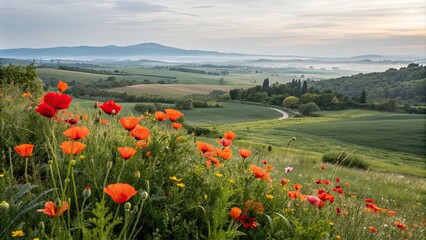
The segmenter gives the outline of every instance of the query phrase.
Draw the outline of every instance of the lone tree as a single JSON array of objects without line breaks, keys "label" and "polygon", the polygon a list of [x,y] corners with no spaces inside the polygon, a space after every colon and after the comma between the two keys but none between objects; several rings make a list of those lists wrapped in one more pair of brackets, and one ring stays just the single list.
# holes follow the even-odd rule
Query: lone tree
[{"label": "lone tree", "polygon": [[269,79],[267,78],[265,79],[264,79],[262,87],[265,89],[269,88]]},{"label": "lone tree", "polygon": [[361,95],[360,102],[361,103],[366,103],[367,102],[366,98],[366,94],[365,90],[363,90]]},{"label": "lone tree", "polygon": [[304,81],[302,87],[302,95],[306,93],[307,93],[308,89],[307,81]]}]

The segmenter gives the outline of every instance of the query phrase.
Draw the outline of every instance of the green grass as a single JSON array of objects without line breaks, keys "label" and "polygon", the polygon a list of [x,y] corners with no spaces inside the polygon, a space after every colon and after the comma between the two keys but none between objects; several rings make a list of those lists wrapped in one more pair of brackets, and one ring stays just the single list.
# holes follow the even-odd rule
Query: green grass
[{"label": "green grass", "polygon": [[296,142],[292,143],[291,148],[296,150],[316,153],[319,158],[324,153],[332,151],[344,151],[362,156],[373,169],[396,172],[426,177],[425,162],[425,118],[419,115],[397,114],[357,110],[347,110],[349,111],[328,112],[327,116],[315,118],[296,118],[284,120],[271,120],[231,124],[225,124],[217,127],[219,131],[233,130],[238,134],[240,139],[276,146],[285,146],[290,138],[296,137]]}]

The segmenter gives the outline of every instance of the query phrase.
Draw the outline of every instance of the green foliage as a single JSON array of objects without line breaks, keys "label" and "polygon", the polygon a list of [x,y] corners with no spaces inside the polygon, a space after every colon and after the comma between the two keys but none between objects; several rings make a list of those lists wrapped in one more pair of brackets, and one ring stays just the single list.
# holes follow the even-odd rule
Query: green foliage
[{"label": "green foliage", "polygon": [[175,103],[176,108],[182,110],[190,110],[194,108],[193,101],[194,100],[186,98],[183,98],[176,100]]},{"label": "green foliage", "polygon": [[294,96],[290,96],[288,97],[287,97],[283,100],[282,105],[284,107],[295,109],[296,108],[299,106],[299,98],[298,98]]},{"label": "green foliage", "polygon": [[334,79],[325,80],[310,82],[311,85],[321,90],[327,90],[336,91],[342,94],[354,97],[360,97],[360,89],[368,89],[368,95],[370,100],[394,99],[400,97],[404,100],[413,100],[419,102],[425,102],[426,96],[426,66],[409,65],[408,67],[403,67],[398,70],[392,68],[384,72],[379,72],[364,74],[359,74],[347,77],[342,77]]},{"label": "green foliage", "polygon": [[142,113],[148,112],[150,113],[154,113],[156,111],[156,107],[154,105],[142,104],[135,104],[134,106],[134,110],[135,110]]},{"label": "green foliage", "polygon": [[88,229],[84,224],[80,225],[82,230],[82,234],[84,239],[91,239],[96,240],[94,239],[106,240],[111,239],[112,236],[114,236],[114,228],[122,222],[122,218],[115,218],[115,220],[110,212],[109,214],[109,208],[105,207],[103,203],[95,203],[96,207],[92,211],[93,216],[86,221],[94,227]]},{"label": "green foliage", "polygon": [[345,152],[328,152],[323,155],[322,160],[323,162],[328,163],[336,164],[344,166],[357,168],[362,169],[368,169],[369,167],[367,163],[363,161],[360,157],[354,154],[349,154]]},{"label": "green foliage", "polygon": [[314,103],[312,102],[308,102],[310,103],[300,105],[299,108],[299,112],[306,116],[310,116],[315,112],[320,110],[318,106]]},{"label": "green foliage", "polygon": [[33,65],[25,66],[9,65],[4,67],[0,65],[0,87],[12,84],[12,85],[16,85],[20,88],[22,92],[28,92],[32,94],[36,97],[40,96],[42,93],[42,82],[38,79],[35,66]]}]

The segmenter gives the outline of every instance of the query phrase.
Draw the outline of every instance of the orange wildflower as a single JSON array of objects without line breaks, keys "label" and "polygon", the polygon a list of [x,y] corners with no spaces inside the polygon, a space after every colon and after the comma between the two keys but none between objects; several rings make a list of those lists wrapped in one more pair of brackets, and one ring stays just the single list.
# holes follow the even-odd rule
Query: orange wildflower
[{"label": "orange wildflower", "polygon": [[246,212],[251,211],[256,214],[263,214],[264,212],[264,207],[262,203],[260,202],[256,202],[253,200],[247,200],[244,205],[245,206],[244,211]]},{"label": "orange wildflower", "polygon": [[138,140],[145,140],[149,138],[150,133],[149,129],[143,126],[139,125],[138,125],[131,131],[130,132],[131,136]]},{"label": "orange wildflower", "polygon": [[143,149],[147,147],[148,146],[148,142],[144,141],[138,141],[135,143],[135,147],[136,149],[138,148]]},{"label": "orange wildflower", "polygon": [[293,186],[294,190],[299,191],[303,186],[300,184],[293,184]]},{"label": "orange wildflower", "polygon": [[229,147],[227,147],[223,149],[219,148],[216,148],[216,154],[225,160],[229,160],[232,156],[232,150],[229,149]]},{"label": "orange wildflower", "polygon": [[30,93],[25,92],[24,94],[23,92],[21,96],[25,98],[31,98],[32,96],[32,94]]},{"label": "orange wildflower", "polygon": [[107,125],[109,124],[109,121],[106,119],[98,121],[102,124]]},{"label": "orange wildflower", "polygon": [[175,121],[172,125],[172,126],[174,129],[178,129],[182,128],[183,125],[181,123],[177,123]]},{"label": "orange wildflower", "polygon": [[66,91],[67,87],[68,89],[68,84],[62,81],[59,81],[58,85],[57,87],[60,92],[62,92]]},{"label": "orange wildflower", "polygon": [[242,158],[246,159],[248,157],[253,153],[249,150],[247,149],[240,149],[238,150]]},{"label": "orange wildflower", "polygon": [[149,152],[145,152],[147,153],[145,154],[147,157],[151,157],[152,156],[152,152],[151,151],[147,151]]},{"label": "orange wildflower", "polygon": [[26,157],[31,157],[34,146],[33,144],[20,144],[22,145],[15,146],[14,149],[20,156],[25,158]]},{"label": "orange wildflower", "polygon": [[62,215],[68,208],[69,207],[68,202],[64,201],[61,206],[58,212],[58,206],[56,206],[54,202],[50,201],[49,201],[45,203],[45,208],[43,209],[38,209],[37,212],[41,212],[51,217],[58,217]]},{"label": "orange wildflower", "polygon": [[111,184],[104,188],[104,192],[110,196],[115,203],[121,204],[126,202],[133,196],[137,194],[137,192],[134,187],[128,184],[124,183],[118,183],[114,184]]},{"label": "orange wildflower", "polygon": [[117,148],[121,156],[124,160],[126,160],[132,157],[133,157],[136,152],[136,149],[127,147],[120,147],[122,148]]},{"label": "orange wildflower", "polygon": [[332,203],[334,202],[334,200],[335,197],[334,196],[328,193],[324,193],[326,192],[319,194],[318,195],[318,196],[321,200],[326,201],[328,200],[331,204]]},{"label": "orange wildflower", "polygon": [[297,191],[288,191],[287,194],[291,199],[295,199],[299,197],[300,195],[301,194]]},{"label": "orange wildflower", "polygon": [[269,165],[265,166],[266,173],[267,171],[268,173],[272,171],[274,168],[274,166],[270,165]]},{"label": "orange wildflower", "polygon": [[383,209],[379,207],[372,203],[368,203],[367,202],[366,207],[375,213],[380,212],[382,212]]},{"label": "orange wildflower", "polygon": [[224,133],[224,138],[226,139],[233,140],[236,136],[236,134],[235,133],[231,131],[228,131]]},{"label": "orange wildflower", "polygon": [[79,142],[71,141],[63,141],[60,147],[64,152],[65,154],[72,155],[76,155],[80,153],[86,146],[85,144]]},{"label": "orange wildflower", "polygon": [[394,223],[398,228],[400,228],[404,230],[408,230],[407,226],[404,224],[397,221]]},{"label": "orange wildflower", "polygon": [[167,119],[168,117],[166,113],[160,111],[156,111],[158,112],[155,112],[155,116],[158,121],[163,121]]},{"label": "orange wildflower", "polygon": [[177,110],[171,109],[164,109],[166,113],[168,118],[172,121],[176,121],[178,119],[183,116],[183,113]]},{"label": "orange wildflower", "polygon": [[78,140],[83,138],[89,134],[90,132],[88,128],[84,127],[71,127],[63,132],[63,135],[70,138],[74,140]]},{"label": "orange wildflower", "polygon": [[210,144],[203,142],[197,141],[196,144],[197,144],[197,148],[203,153],[210,152],[214,151],[214,147]]},{"label": "orange wildflower", "polygon": [[229,213],[229,216],[235,221],[237,221],[238,217],[241,215],[242,211],[241,209],[237,207],[233,207],[233,209],[232,207]]},{"label": "orange wildflower", "polygon": [[119,120],[121,124],[126,130],[130,131],[134,129],[138,124],[140,120],[139,118],[133,117],[127,117],[123,118],[119,118],[121,119]]},{"label": "orange wildflower", "polygon": [[270,174],[268,173],[263,169],[251,163],[250,168],[255,177],[258,178],[271,182]]},{"label": "orange wildflower", "polygon": [[224,138],[220,139],[218,139],[217,142],[223,146],[225,147],[233,145],[232,144],[232,140]]}]

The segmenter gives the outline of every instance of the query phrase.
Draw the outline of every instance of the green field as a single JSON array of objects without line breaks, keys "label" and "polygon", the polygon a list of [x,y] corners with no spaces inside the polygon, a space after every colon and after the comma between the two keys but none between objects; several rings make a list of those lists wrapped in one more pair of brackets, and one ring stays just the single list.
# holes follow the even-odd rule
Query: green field
[{"label": "green field", "polygon": [[221,131],[232,129],[238,134],[239,139],[254,143],[285,147],[290,138],[296,137],[296,141],[291,145],[291,149],[297,151],[304,151],[314,153],[320,157],[324,153],[332,151],[344,151],[362,156],[369,163],[372,168],[421,176],[426,176],[425,163],[425,147],[426,142],[425,129],[425,117],[420,115],[399,114],[357,110],[328,112],[327,116],[315,118],[294,118],[283,120],[272,120],[232,124],[226,124],[215,127]]},{"label": "green field", "polygon": [[[270,109],[262,106],[250,105],[235,103],[231,103],[223,102],[225,103],[218,103],[224,107],[222,108],[196,108],[192,110],[181,110],[184,114],[185,122],[190,125],[201,126],[214,126],[218,124],[225,124],[247,122],[270,119],[280,118],[282,115],[276,111]],[[126,116],[130,114],[137,116],[142,113],[138,112],[133,109],[136,103],[132,102],[119,103],[122,107],[120,115],[122,116]],[[89,109],[89,110],[93,109],[94,101],[74,99],[72,103],[76,104],[77,109],[84,110]],[[175,108],[174,104],[163,104],[164,107]],[[152,103],[142,103],[145,104],[154,104]]]}]

